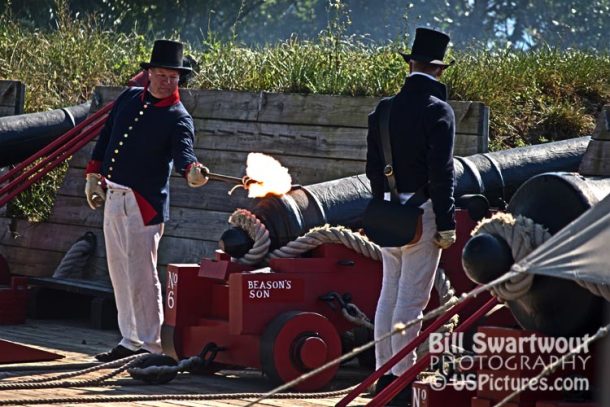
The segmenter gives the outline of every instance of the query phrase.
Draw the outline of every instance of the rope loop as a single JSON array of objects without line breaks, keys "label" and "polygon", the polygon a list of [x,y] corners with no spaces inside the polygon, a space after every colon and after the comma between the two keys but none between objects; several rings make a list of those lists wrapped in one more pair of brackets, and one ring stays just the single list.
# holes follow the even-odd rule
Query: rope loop
[{"label": "rope loop", "polygon": [[271,243],[269,235],[269,232],[264,224],[251,212],[245,209],[237,209],[229,218],[228,222],[233,226],[240,228],[245,231],[254,242],[253,246],[243,257],[234,259],[239,262],[248,265],[255,265],[262,262],[267,254]]},{"label": "rope loop", "polygon": [[[532,219],[519,215],[516,217],[509,213],[497,213],[490,218],[482,220],[475,228],[470,235],[474,236],[482,233],[486,233],[498,236],[504,239],[510,247],[514,261],[518,262],[551,237],[551,235],[545,227],[536,223]],[[510,279],[491,289],[492,294],[504,301],[511,301],[519,298],[529,291],[533,283],[534,275],[524,272],[516,275]]]}]

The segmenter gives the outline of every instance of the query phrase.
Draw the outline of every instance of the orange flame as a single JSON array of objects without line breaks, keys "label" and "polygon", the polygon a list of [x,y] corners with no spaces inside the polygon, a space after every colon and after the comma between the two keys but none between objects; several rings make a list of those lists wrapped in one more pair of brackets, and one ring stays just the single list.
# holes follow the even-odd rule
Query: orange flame
[{"label": "orange flame", "polygon": [[263,197],[268,194],[281,195],[285,194],[290,190],[292,183],[291,177],[287,169],[280,164],[277,160],[270,156],[260,153],[249,153],[247,159],[246,176],[251,180],[256,181],[248,184],[248,196],[252,198]]}]

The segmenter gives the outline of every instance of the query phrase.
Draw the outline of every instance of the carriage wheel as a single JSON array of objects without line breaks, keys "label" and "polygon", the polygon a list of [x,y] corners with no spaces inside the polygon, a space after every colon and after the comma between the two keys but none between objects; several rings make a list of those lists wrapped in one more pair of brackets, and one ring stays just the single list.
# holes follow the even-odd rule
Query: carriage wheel
[{"label": "carriage wheel", "polygon": [[[285,383],[330,361],[341,356],[341,342],[338,334],[332,323],[325,317],[317,313],[293,311],[284,313],[275,318],[266,328],[261,339],[261,363],[263,372],[273,381],[277,383]],[[300,391],[314,391],[324,387],[333,379],[339,366],[338,364],[293,387]]]}]

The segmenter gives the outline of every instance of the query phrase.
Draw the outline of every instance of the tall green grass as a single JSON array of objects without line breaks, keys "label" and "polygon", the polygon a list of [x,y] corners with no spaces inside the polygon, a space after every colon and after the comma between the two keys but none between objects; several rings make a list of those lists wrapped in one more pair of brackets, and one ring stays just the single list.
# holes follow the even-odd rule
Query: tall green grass
[{"label": "tall green grass", "polygon": [[[563,51],[547,48],[534,51],[492,50],[474,49],[453,54],[458,63],[447,70],[443,78],[450,90],[450,99],[482,101],[491,107],[490,146],[494,150],[591,134],[594,127],[595,117],[603,104],[610,102],[610,56],[573,50]],[[357,37],[345,37],[340,30],[329,30],[314,41],[306,41],[293,38],[284,42],[253,48],[242,47],[238,42],[220,42],[211,35],[203,44],[187,44],[187,49],[200,63],[199,73],[188,86],[192,88],[330,94],[380,97],[397,93],[409,70],[396,51],[406,49],[405,44],[397,43],[378,45]],[[89,99],[96,85],[123,85],[139,68],[139,62],[148,60],[152,43],[137,34],[118,34],[98,28],[93,18],[77,20],[69,17],[67,10],[60,11],[56,30],[44,31],[27,28],[5,15],[0,17],[0,78],[22,80],[26,85],[26,111],[32,112],[75,104]],[[42,221],[49,213],[53,193],[60,184],[62,171],[56,171],[42,183],[43,191],[34,189],[13,202],[11,211],[18,216]]]}]

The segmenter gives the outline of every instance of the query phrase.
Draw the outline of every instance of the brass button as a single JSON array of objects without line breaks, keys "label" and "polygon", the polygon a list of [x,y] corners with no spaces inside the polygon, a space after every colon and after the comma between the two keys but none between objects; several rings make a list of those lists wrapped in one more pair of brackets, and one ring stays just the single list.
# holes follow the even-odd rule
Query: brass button
[{"label": "brass button", "polygon": [[114,151],[115,154],[118,154],[119,152],[118,148],[117,150],[116,148]]},{"label": "brass button", "polygon": [[128,134],[124,134],[124,138],[127,138],[128,136]]},{"label": "brass button", "polygon": [[139,113],[140,115],[144,115],[142,114],[145,112],[141,111]]},{"label": "brass button", "polygon": [[107,177],[109,179],[112,177],[111,174],[108,174]]},{"label": "brass button", "polygon": [[123,144],[122,140],[121,142],[120,140],[119,145],[122,146]]},{"label": "brass button", "polygon": [[114,164],[115,160],[114,157],[113,159],[112,157],[111,162],[113,162]]},{"label": "brass button", "polygon": [[129,126],[128,129],[129,130],[131,131],[133,128],[132,126]]},{"label": "brass button", "polygon": [[113,169],[113,167],[109,167],[109,171],[112,171]]},{"label": "brass button", "polygon": [[136,122],[140,121],[139,120],[139,118],[137,117],[133,120]]}]

